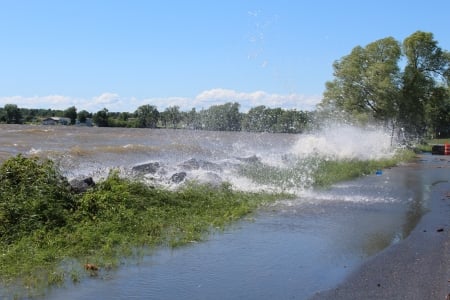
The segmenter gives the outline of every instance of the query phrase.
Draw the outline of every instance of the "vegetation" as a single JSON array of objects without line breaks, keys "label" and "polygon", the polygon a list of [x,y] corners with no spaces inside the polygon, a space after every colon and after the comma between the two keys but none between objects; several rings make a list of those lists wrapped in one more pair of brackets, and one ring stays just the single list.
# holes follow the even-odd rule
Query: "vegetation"
[{"label": "vegetation", "polygon": [[298,188],[306,188],[313,187],[320,188],[327,187],[334,183],[355,178],[364,175],[374,174],[376,170],[394,166],[403,161],[409,161],[415,157],[415,153],[410,150],[403,150],[398,152],[394,157],[380,160],[361,160],[355,159],[341,160],[325,159],[322,157],[312,157],[301,160],[294,161],[288,168],[281,168],[267,165],[258,162],[252,165],[246,166],[240,170],[241,174],[261,184],[266,184],[273,185],[286,190]]},{"label": "vegetation", "polygon": [[117,266],[122,258],[132,256],[136,250],[142,251],[158,246],[176,247],[194,241],[202,240],[209,231],[223,228],[231,222],[251,212],[261,204],[275,200],[283,195],[254,194],[234,191],[225,183],[219,188],[193,184],[176,191],[171,191],[159,188],[153,188],[140,182],[121,178],[117,172],[112,172],[109,177],[84,194],[76,195],[71,192],[65,179],[59,173],[51,161],[40,161],[35,158],[26,158],[19,155],[6,161],[0,168],[0,284],[9,286],[17,281],[30,289],[31,293],[38,291],[40,287],[56,284],[61,284],[68,279],[77,282],[84,275],[82,266],[86,261],[103,270]]},{"label": "vegetation", "polygon": [[124,112],[111,112],[106,108],[92,114],[84,110],[77,113],[77,109],[73,106],[63,111],[47,109],[31,109],[19,108],[13,104],[7,104],[4,108],[0,108],[0,123],[18,124],[27,123],[40,123],[41,119],[48,117],[66,117],[71,119],[71,124],[80,123],[86,123],[89,118],[99,127],[158,128],[183,128],[199,130],[238,131],[243,130],[253,132],[275,132],[298,133],[305,131],[313,113],[291,110],[286,110],[279,108],[272,109],[264,106],[253,107],[247,114],[239,111],[240,104],[228,102],[222,105],[215,105],[198,112],[194,108],[187,112],[180,111],[179,106],[170,106],[160,113],[154,105],[141,105],[134,113]]},{"label": "vegetation", "polygon": [[[354,119],[380,122],[391,128],[393,132],[397,129],[403,128],[403,133],[411,137],[447,137],[450,133],[450,95],[449,91],[450,69],[450,53],[441,49],[431,33],[417,31],[405,39],[402,44],[390,37],[379,40],[369,44],[365,47],[358,46],[353,49],[351,53],[334,63],[334,80],[327,82],[323,100],[320,106],[323,113],[329,112],[342,111]],[[404,64],[404,69],[399,67]]]},{"label": "vegetation", "polygon": [[424,141],[421,143],[416,145],[415,147],[418,151],[427,152],[431,152],[432,150],[433,145],[445,144],[449,144],[450,143],[450,139],[432,139]]}]

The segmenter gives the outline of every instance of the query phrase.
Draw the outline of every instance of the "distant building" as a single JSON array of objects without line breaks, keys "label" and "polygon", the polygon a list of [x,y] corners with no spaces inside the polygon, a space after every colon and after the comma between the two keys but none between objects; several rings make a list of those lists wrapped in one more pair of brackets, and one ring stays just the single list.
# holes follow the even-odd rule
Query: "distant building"
[{"label": "distant building", "polygon": [[50,117],[42,120],[42,125],[69,125],[71,124],[71,120],[70,118],[60,117]]}]

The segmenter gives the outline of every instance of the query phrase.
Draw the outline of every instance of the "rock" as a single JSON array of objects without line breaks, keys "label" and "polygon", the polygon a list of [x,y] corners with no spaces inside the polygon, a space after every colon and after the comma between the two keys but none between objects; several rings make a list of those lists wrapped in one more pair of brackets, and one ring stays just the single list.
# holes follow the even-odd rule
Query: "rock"
[{"label": "rock", "polygon": [[72,191],[79,194],[82,193],[86,192],[88,189],[95,186],[95,183],[92,177],[79,177],[81,178],[76,178],[69,181],[70,187]]},{"label": "rock", "polygon": [[186,172],[180,172],[173,174],[171,177],[171,181],[175,183],[179,183],[183,181],[185,178],[187,174]]},{"label": "rock", "polygon": [[211,171],[222,171],[222,170],[221,166],[215,163],[203,160],[198,160],[194,158],[192,158],[188,160],[179,165],[181,167],[187,170],[194,170],[203,169]]},{"label": "rock", "polygon": [[149,173],[153,174],[157,172],[160,167],[160,166],[159,162],[150,162],[145,164],[137,165],[132,167],[132,171],[138,173],[145,174],[149,174]]},{"label": "rock", "polygon": [[248,157],[238,157],[237,159],[243,162],[248,163],[259,163],[260,161],[260,159],[255,155]]}]

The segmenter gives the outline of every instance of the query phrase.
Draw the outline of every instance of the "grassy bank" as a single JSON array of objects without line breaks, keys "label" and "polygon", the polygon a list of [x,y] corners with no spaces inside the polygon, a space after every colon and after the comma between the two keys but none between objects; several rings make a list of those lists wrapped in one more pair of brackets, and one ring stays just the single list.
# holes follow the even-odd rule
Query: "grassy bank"
[{"label": "grassy bank", "polygon": [[[4,162],[0,167],[0,285],[12,288],[13,293],[21,290],[30,295],[35,295],[50,286],[61,285],[68,281],[76,283],[88,276],[96,276],[115,268],[126,259],[146,254],[156,247],[176,247],[204,239],[212,231],[221,229],[265,204],[281,198],[288,198],[288,194],[249,193],[232,190],[227,183],[218,188],[205,185],[191,184],[174,191],[151,187],[138,181],[121,178],[117,172],[112,172],[107,178],[82,195],[72,192],[66,179],[60,175],[52,162],[18,156]],[[288,170],[282,170],[260,164],[256,164],[242,171],[244,175],[258,182],[271,181],[293,184],[298,180],[305,180],[316,186],[322,186],[373,172],[377,169],[392,166],[403,160],[411,159],[413,154],[406,152],[391,159],[380,161],[333,161],[315,160],[299,162]],[[88,271],[83,268],[88,263],[96,267]],[[314,164],[317,168],[309,168],[307,163]],[[24,295],[17,294],[18,299]]]}]

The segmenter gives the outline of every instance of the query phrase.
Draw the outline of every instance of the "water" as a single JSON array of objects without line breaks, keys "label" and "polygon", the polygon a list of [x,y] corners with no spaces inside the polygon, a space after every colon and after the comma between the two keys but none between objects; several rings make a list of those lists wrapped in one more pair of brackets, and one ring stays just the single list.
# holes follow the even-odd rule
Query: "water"
[{"label": "water", "polygon": [[[374,174],[355,180],[338,184],[327,190],[316,191],[308,189],[299,190],[297,199],[280,201],[221,232],[213,234],[206,242],[194,244],[174,250],[161,249],[137,262],[131,262],[114,271],[102,271],[97,278],[84,278],[81,283],[50,291],[45,299],[297,299],[306,299],[318,291],[334,287],[369,257],[406,237],[426,211],[431,187],[441,181],[449,181],[450,163],[447,157],[424,155],[419,161],[396,168],[384,170],[381,176]],[[389,155],[384,147],[358,145],[360,151],[346,142],[344,137],[333,142],[326,134],[311,136],[183,131],[179,130],[143,130],[95,128],[2,126],[0,138],[0,152],[3,158],[19,152],[40,154],[58,159],[69,175],[88,174],[103,177],[111,167],[119,167],[126,173],[134,165],[150,161],[158,161],[163,165],[159,181],[164,183],[172,173],[181,170],[180,163],[192,158],[220,165],[215,171],[198,169],[188,171],[188,178],[212,172],[223,180],[231,179],[235,188],[256,189],[261,188],[235,173],[235,165],[247,163],[241,159],[256,156],[265,163],[283,167],[283,156],[302,155],[301,149],[313,146],[325,138],[343,153],[347,149],[347,155]],[[378,144],[383,146],[386,136],[377,133]],[[351,131],[355,136],[359,130]]]}]

